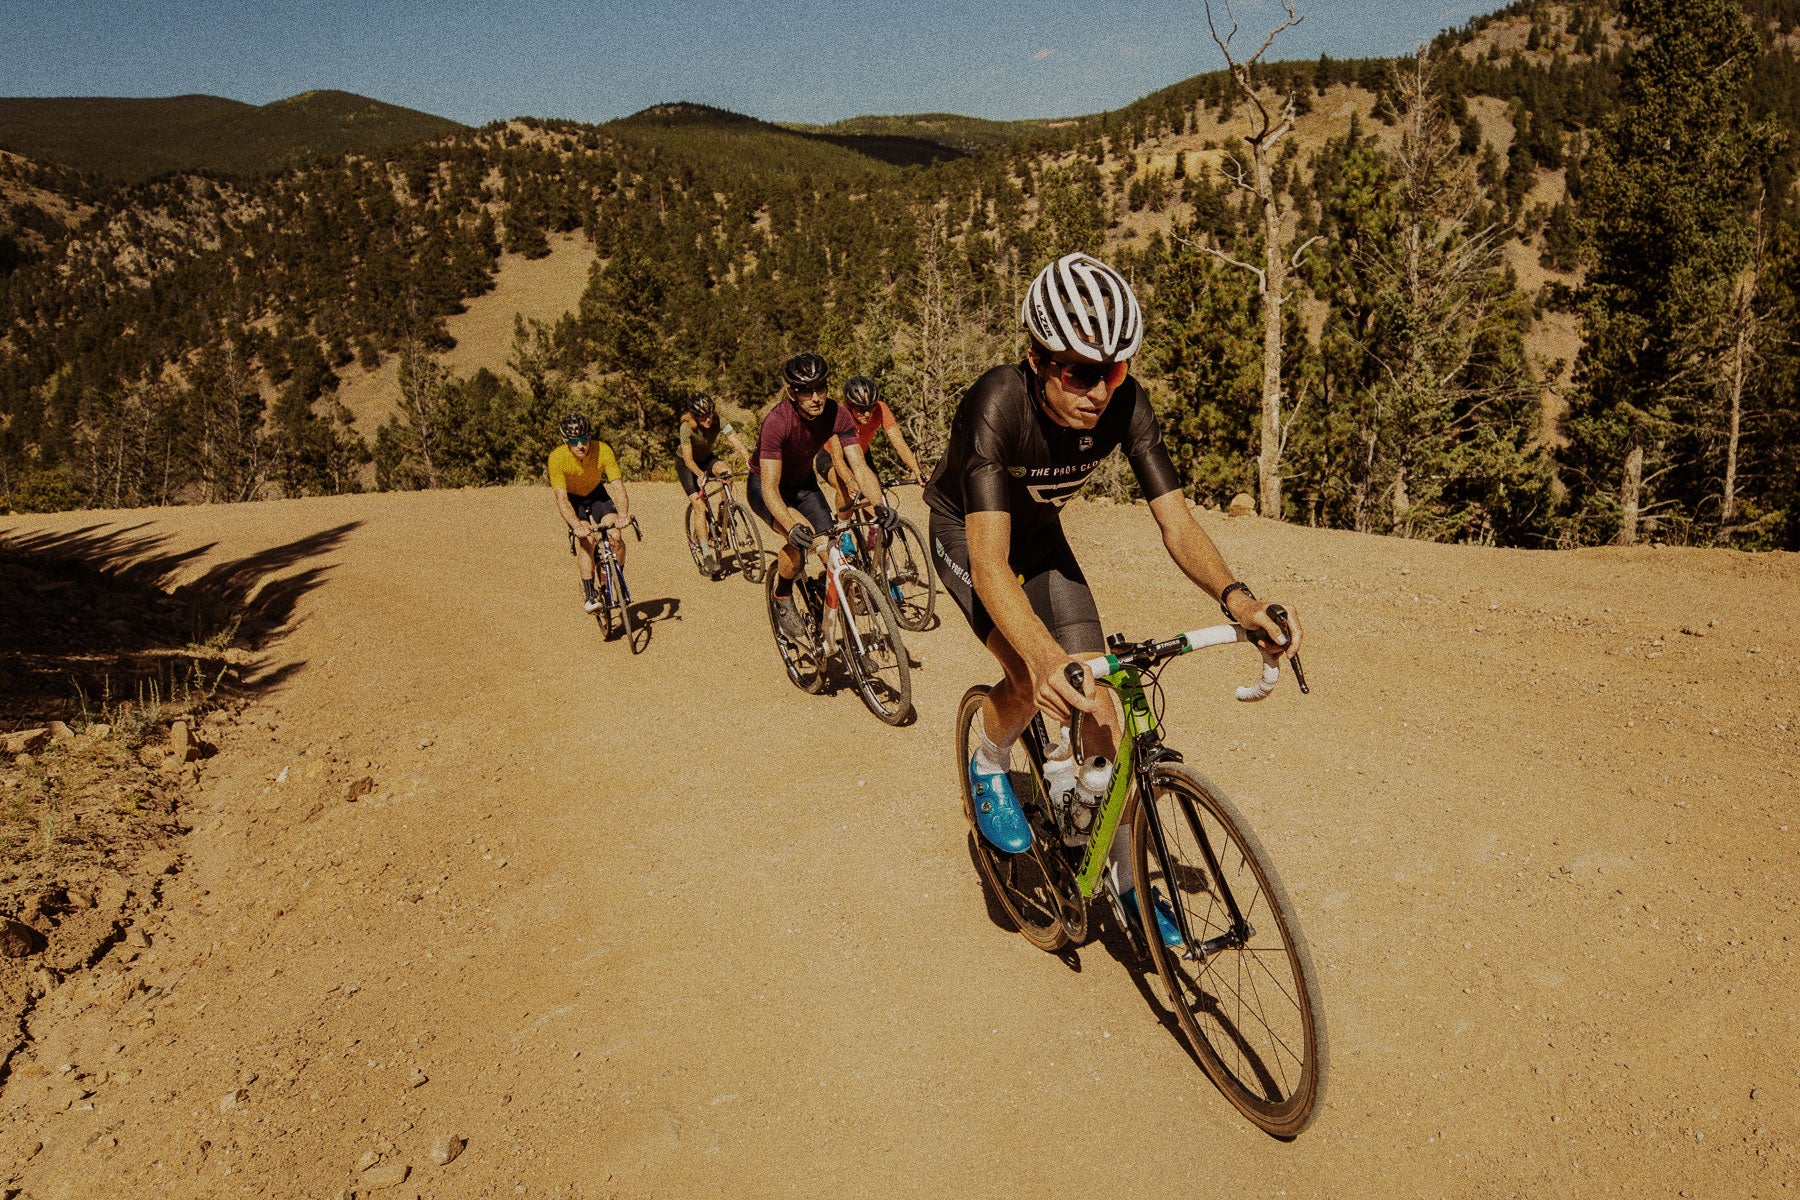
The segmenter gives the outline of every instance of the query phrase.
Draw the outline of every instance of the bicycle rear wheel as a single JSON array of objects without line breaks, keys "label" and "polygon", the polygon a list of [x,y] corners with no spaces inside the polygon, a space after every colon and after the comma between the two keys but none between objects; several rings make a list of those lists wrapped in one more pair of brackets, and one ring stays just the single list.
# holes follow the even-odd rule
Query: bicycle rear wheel
[{"label": "bicycle rear wheel", "polygon": [[[820,694],[826,687],[825,661],[815,639],[804,645],[796,642],[781,628],[776,609],[775,583],[780,574],[771,566],[765,572],[764,579],[767,614],[775,644],[789,679],[798,687],[811,694]],[[813,607],[811,590],[805,579],[795,580],[793,592],[794,603],[808,629],[817,631],[819,614]]]},{"label": "bicycle rear wheel", "polygon": [[1008,854],[992,846],[979,832],[967,768],[980,737],[980,713],[990,688],[978,685],[965,693],[957,714],[955,767],[972,849],[978,869],[989,889],[1026,940],[1041,949],[1054,952],[1072,940],[1066,916],[1084,912],[1075,880],[1043,807],[1041,777],[1021,742],[1015,746],[1010,776],[1033,828],[1033,847],[1019,855]]},{"label": "bicycle rear wheel", "polygon": [[923,536],[917,526],[902,516],[897,527],[886,539],[884,569],[886,580],[900,595],[892,600],[896,616],[902,628],[908,631],[919,631],[928,628],[932,620],[938,586]]},{"label": "bicycle rear wheel", "polygon": [[[1180,1024],[1206,1072],[1230,1102],[1255,1124],[1277,1137],[1290,1138],[1302,1131],[1316,1113],[1325,1082],[1326,1042],[1315,974],[1308,946],[1291,915],[1293,907],[1265,851],[1233,804],[1203,776],[1185,767],[1167,764],[1155,768],[1150,798],[1141,798],[1133,825],[1133,865],[1141,929],[1157,930],[1154,901],[1180,905],[1197,946],[1166,947],[1160,937],[1149,936],[1151,955]],[[1149,808],[1154,805],[1157,829],[1153,829]],[[1231,902],[1244,921],[1233,921]]]},{"label": "bicycle rear wheel", "polygon": [[742,571],[746,580],[752,583],[761,582],[766,574],[772,574],[764,551],[759,527],[743,503],[734,502],[729,506],[728,533],[732,546],[735,563]]},{"label": "bicycle rear wheel", "polygon": [[843,647],[859,692],[867,708],[886,724],[899,726],[913,717],[909,658],[892,605],[880,584],[860,570],[848,569],[841,574],[840,610],[845,620]]}]

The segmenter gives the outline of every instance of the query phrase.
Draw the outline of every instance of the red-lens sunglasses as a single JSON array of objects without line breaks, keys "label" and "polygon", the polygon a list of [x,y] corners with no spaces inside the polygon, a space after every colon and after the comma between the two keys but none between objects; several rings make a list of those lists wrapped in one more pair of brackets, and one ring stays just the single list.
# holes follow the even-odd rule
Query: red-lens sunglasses
[{"label": "red-lens sunglasses", "polygon": [[1104,381],[1109,390],[1115,390],[1123,383],[1129,372],[1129,360],[1110,363],[1062,363],[1046,359],[1048,365],[1055,369],[1064,387],[1079,391],[1090,391]]}]

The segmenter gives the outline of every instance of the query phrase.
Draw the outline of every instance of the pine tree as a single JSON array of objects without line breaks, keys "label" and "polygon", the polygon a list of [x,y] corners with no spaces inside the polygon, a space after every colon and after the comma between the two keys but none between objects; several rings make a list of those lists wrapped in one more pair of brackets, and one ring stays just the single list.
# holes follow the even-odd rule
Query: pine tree
[{"label": "pine tree", "polygon": [[1744,96],[1757,48],[1737,0],[1624,0],[1621,11],[1639,41],[1623,80],[1624,107],[1607,121],[1584,181],[1584,216],[1592,233],[1592,267],[1580,301],[1586,342],[1580,355],[1562,459],[1575,510],[1571,540],[1635,543],[1645,518],[1682,524],[1694,521],[1708,492],[1708,417],[1715,400],[1736,283],[1752,254],[1750,203],[1771,133],[1749,119]]}]

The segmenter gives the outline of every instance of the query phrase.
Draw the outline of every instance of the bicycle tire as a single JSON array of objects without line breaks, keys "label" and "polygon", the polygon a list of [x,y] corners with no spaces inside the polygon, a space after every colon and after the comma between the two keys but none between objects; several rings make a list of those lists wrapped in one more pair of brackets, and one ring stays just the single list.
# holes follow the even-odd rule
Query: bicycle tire
[{"label": "bicycle tire", "polygon": [[915,632],[927,629],[933,619],[938,584],[922,534],[914,523],[902,516],[894,533],[889,535],[884,553],[884,572],[887,582],[900,588],[902,597],[892,605],[902,629]]},{"label": "bicycle tire", "polygon": [[[972,856],[988,889],[1026,941],[1042,950],[1055,953],[1071,940],[1064,912],[1069,897],[1059,893],[1057,879],[1065,875],[1071,888],[1074,878],[1058,855],[1040,827],[1043,822],[1033,819],[1034,845],[1019,855],[1006,854],[992,846],[980,833],[968,778],[968,764],[973,756],[976,738],[973,731],[990,688],[984,685],[971,688],[963,697],[957,714],[955,767],[963,809],[968,825]],[[1043,794],[1037,767],[1021,747],[1015,750],[1014,765],[1024,758],[1034,800]]]},{"label": "bicycle tire", "polygon": [[840,575],[840,611],[844,624],[842,647],[860,696],[868,709],[886,724],[898,727],[914,717],[909,660],[897,616],[882,586],[861,570],[847,569]]},{"label": "bicycle tire", "polygon": [[[827,683],[824,660],[816,646],[798,646],[782,631],[776,613],[775,583],[779,572],[770,568],[764,573],[765,600],[771,633],[786,673],[795,686],[810,694],[818,694],[824,691]],[[795,581],[794,600],[809,628],[816,628],[816,620],[810,611],[803,582]]]},{"label": "bicycle tire", "polygon": [[694,514],[690,503],[684,501],[682,521],[688,541],[691,556],[697,571],[704,577],[713,577],[707,570],[705,564],[705,550],[710,541],[706,534],[710,531],[703,529],[701,541],[694,541]]},{"label": "bicycle tire", "polygon": [[730,506],[728,533],[733,548],[734,560],[749,583],[760,583],[766,575],[771,573],[764,551],[759,527],[747,508],[742,503],[734,501]]},{"label": "bicycle tire", "polygon": [[[1245,1117],[1276,1138],[1297,1137],[1319,1110],[1325,1086],[1327,1053],[1323,1014],[1310,950],[1292,915],[1293,906],[1262,845],[1231,801],[1212,783],[1186,766],[1162,763],[1151,775],[1151,797],[1141,799],[1133,823],[1133,866],[1140,929],[1156,930],[1152,897],[1177,898],[1186,912],[1190,934],[1203,943],[1228,932],[1232,924],[1216,879],[1221,875],[1253,933],[1247,945],[1221,945],[1202,961],[1170,951],[1156,935],[1147,937],[1153,962],[1182,1029],[1209,1078]],[[1150,827],[1148,804],[1154,804],[1163,835],[1160,847]]]},{"label": "bicycle tire", "polygon": [[613,559],[609,565],[614,585],[614,598],[619,617],[622,636],[631,647],[634,654],[640,649],[634,642],[634,619],[625,587],[622,565]]}]

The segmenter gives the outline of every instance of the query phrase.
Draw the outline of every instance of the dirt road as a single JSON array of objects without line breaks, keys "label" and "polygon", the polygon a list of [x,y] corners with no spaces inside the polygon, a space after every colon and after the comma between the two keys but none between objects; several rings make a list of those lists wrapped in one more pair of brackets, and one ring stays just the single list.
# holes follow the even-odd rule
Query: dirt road
[{"label": "dirt road", "polygon": [[[0,1092],[0,1176],[29,1197],[428,1195],[665,1196],[1784,1196],[1800,1181],[1795,847],[1800,844],[1800,560],[1675,550],[1533,553],[1440,546],[1206,518],[1238,573],[1307,616],[1312,697],[1284,688],[1260,707],[1229,699],[1251,664],[1221,651],[1170,668],[1169,741],[1240,799],[1287,878],[1320,967],[1333,1055],[1327,1111],[1292,1145],[1259,1135],[1214,1092],[1107,941],[1059,960],[994,924],[968,855],[947,745],[955,700],[993,670],[956,615],[915,638],[917,725],[887,730],[849,694],[811,698],[784,681],[756,588],[699,579],[678,539],[673,485],[634,488],[645,536],[628,563],[637,598],[678,600],[641,655],[598,639],[541,489],[377,496],[14,521],[39,531],[148,520],[170,550],[211,545],[191,568],[328,531],[290,626],[264,665],[288,670],[207,761],[184,869],[147,952],[66,981],[32,1018],[34,1039]],[[1175,574],[1143,510],[1075,505],[1066,520],[1110,624],[1140,637],[1211,622],[1210,606]],[[447,1167],[428,1154],[445,1133],[468,1139]]]}]

